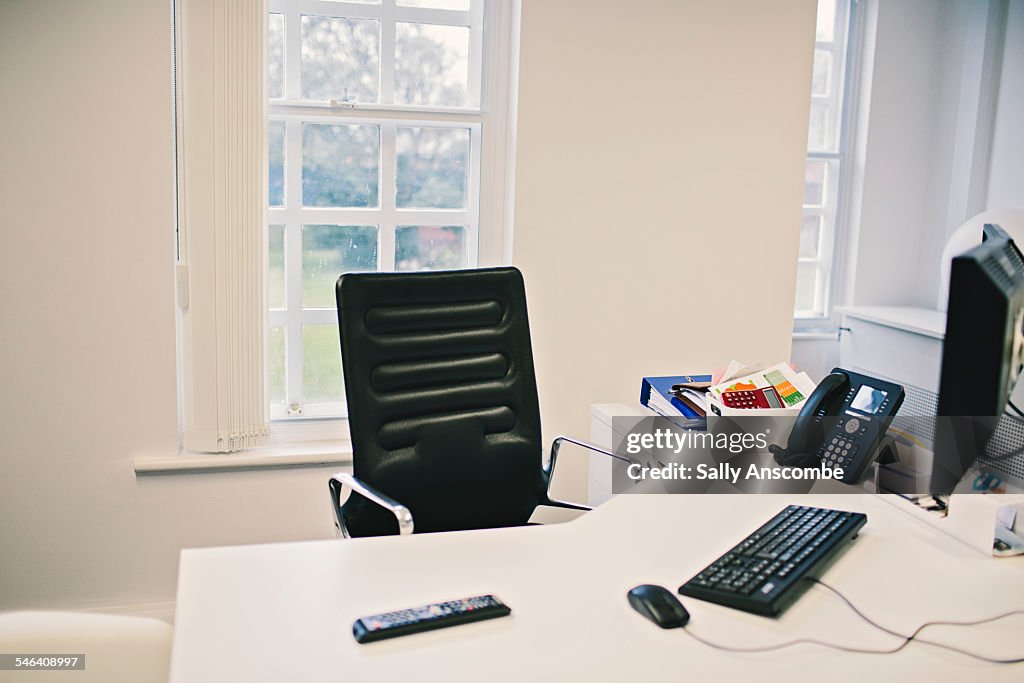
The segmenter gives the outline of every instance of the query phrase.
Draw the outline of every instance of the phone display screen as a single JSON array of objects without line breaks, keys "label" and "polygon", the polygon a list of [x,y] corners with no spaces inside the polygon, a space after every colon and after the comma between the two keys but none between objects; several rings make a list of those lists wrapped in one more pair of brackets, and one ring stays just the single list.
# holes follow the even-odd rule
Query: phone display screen
[{"label": "phone display screen", "polygon": [[867,414],[873,414],[877,413],[888,393],[867,385],[862,385],[856,394],[850,406],[851,409]]}]

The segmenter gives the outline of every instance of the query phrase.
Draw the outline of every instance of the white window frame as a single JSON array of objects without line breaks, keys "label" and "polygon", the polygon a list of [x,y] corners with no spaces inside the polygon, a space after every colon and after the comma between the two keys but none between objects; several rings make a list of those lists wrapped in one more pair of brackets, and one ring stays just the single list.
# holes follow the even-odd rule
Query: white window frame
[{"label": "white window frame", "polygon": [[[815,49],[833,53],[833,65],[842,65],[837,71],[839,78],[833,80],[833,88],[822,98],[840,110],[836,152],[807,149],[807,161],[821,161],[827,165],[821,205],[803,205],[802,218],[815,215],[821,219],[818,256],[814,257],[798,256],[798,266],[811,266],[816,268],[816,293],[815,304],[810,311],[800,311],[794,307],[794,332],[801,333],[835,330],[838,324],[835,309],[836,302],[843,300],[845,294],[843,290],[845,261],[841,256],[849,251],[850,232],[847,225],[848,202],[852,174],[849,167],[850,151],[853,139],[853,113],[856,99],[856,68],[861,54],[858,25],[858,0],[836,0],[837,25],[845,28],[842,60],[836,52],[836,43],[815,41]],[[819,98],[812,94],[812,101]]]},{"label": "white window frame", "polygon": [[[268,210],[267,191],[266,124],[269,115],[286,115],[265,99],[268,0],[251,4],[217,0],[175,0],[177,27],[176,121],[178,220],[177,288],[180,386],[179,399],[183,451],[228,452],[268,444],[281,448],[293,442],[322,441],[347,442],[347,421],[336,419],[275,422],[269,434],[266,377],[267,284],[266,271]],[[393,105],[357,105],[340,108],[327,103],[301,102],[305,114],[339,122],[386,116],[395,125],[438,120],[477,131],[480,162],[475,181],[480,188],[479,204],[472,213],[477,226],[475,265],[496,265],[510,261],[518,47],[520,0],[484,0],[482,31],[476,40],[486,46],[476,62],[483,76],[478,109],[431,109]],[[424,21],[445,11],[397,7],[394,0],[382,0],[387,9],[402,9],[402,16]],[[317,7],[307,13],[318,14],[323,0],[294,0],[303,6]],[[237,45],[245,46],[245,59],[237,59]],[[329,308],[324,315],[337,322]]]}]

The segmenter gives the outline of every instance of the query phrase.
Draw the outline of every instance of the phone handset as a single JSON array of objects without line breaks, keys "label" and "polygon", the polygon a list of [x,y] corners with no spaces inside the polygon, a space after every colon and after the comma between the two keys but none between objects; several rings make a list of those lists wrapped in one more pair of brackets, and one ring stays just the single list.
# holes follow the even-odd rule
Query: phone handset
[{"label": "phone handset", "polygon": [[841,368],[834,368],[831,374],[820,383],[805,403],[790,434],[786,448],[770,447],[777,463],[782,466],[817,467],[822,464],[843,470],[841,481],[848,484],[857,483],[878,454],[889,425],[903,402],[905,393],[901,385]]},{"label": "phone handset", "polygon": [[850,382],[849,375],[843,372],[834,371],[819,383],[805,403],[796,419],[785,449],[775,445],[768,447],[778,464],[784,466],[807,467],[815,467],[821,464],[821,457],[815,452],[824,439],[827,425],[823,424],[827,415],[833,414],[847,394]]}]

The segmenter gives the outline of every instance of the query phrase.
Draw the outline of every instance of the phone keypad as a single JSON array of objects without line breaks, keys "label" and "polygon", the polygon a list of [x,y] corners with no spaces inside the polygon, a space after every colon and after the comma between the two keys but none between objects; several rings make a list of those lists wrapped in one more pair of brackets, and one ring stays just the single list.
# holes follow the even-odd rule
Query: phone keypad
[{"label": "phone keypad", "polygon": [[[829,396],[827,400],[819,405],[814,417],[827,431],[823,442],[813,450],[826,467],[843,469],[842,482],[849,484],[857,483],[871,463],[874,451],[904,399],[904,388],[898,385],[837,368],[832,372],[845,374],[850,380],[845,389],[845,395]],[[860,401],[858,409],[853,406],[859,394],[867,387],[876,391],[868,402]],[[844,398],[841,408],[836,402],[839,398]],[[877,406],[872,403],[881,398]],[[839,413],[831,412],[838,409]]]},{"label": "phone keypad", "polygon": [[830,466],[841,467],[852,461],[859,447],[856,443],[846,438],[837,435],[832,437],[820,450],[820,454],[825,464]]},{"label": "phone keypad", "polygon": [[852,462],[859,447],[856,441],[857,437],[868,432],[868,422],[854,417],[850,417],[836,425],[831,435],[818,450],[818,454],[826,465],[836,467],[848,467]]}]

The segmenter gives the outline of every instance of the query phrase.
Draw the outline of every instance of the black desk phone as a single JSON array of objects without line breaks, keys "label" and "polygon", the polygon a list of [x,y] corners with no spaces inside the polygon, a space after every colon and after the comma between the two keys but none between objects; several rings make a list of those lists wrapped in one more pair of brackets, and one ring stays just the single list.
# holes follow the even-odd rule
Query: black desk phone
[{"label": "black desk phone", "polygon": [[805,403],[797,417],[786,448],[770,447],[777,463],[784,466],[815,467],[823,463],[829,467],[842,467],[844,471],[843,482],[849,484],[857,483],[867,468],[876,458],[879,445],[892,419],[902,404],[905,395],[903,386],[840,368],[834,368],[830,374],[822,380]]}]

